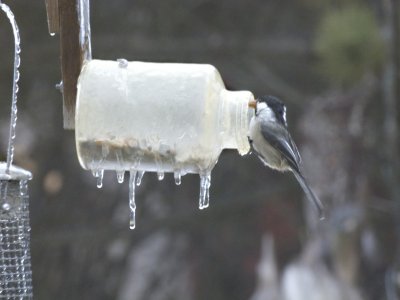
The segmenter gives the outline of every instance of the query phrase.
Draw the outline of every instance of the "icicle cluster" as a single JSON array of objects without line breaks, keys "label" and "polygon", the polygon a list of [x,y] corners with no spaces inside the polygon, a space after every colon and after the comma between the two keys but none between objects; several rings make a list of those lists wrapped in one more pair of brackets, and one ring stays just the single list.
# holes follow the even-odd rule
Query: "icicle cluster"
[{"label": "icicle cluster", "polygon": [[[129,170],[129,198],[130,220],[130,229],[135,229],[136,220],[135,187],[141,185],[142,179],[145,173],[145,171],[134,169]],[[211,175],[210,171],[200,175],[200,188],[199,205],[199,209],[206,209],[209,205],[209,191],[211,183]],[[104,169],[93,169],[92,172],[93,176],[97,179],[97,187],[101,189],[103,185]],[[117,180],[120,184],[124,182],[125,172],[124,170],[117,170],[116,173]],[[181,171],[175,171],[173,174],[176,186],[181,184],[181,179],[182,175]],[[164,178],[164,172],[160,171],[156,173],[158,180],[162,181]]]}]

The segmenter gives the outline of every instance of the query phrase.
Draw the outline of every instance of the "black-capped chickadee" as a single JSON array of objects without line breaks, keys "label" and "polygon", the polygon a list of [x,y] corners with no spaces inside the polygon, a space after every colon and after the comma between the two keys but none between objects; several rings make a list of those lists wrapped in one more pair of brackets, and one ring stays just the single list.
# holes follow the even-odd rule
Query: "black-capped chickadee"
[{"label": "black-capped chickadee", "polygon": [[278,98],[271,96],[264,96],[249,102],[249,106],[255,108],[255,116],[251,119],[249,131],[249,140],[255,152],[262,162],[269,167],[281,171],[292,171],[307,197],[317,208],[320,219],[324,219],[324,210],[323,205],[311,189],[302,173],[300,168],[301,158],[297,148],[287,129],[286,112],[286,107]]}]

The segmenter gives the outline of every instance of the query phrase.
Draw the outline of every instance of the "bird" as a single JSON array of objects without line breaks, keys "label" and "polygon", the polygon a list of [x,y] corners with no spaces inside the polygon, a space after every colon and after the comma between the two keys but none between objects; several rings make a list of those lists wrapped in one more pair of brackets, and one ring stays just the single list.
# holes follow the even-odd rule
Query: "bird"
[{"label": "bird", "polygon": [[311,189],[301,169],[301,164],[302,160],[297,147],[289,132],[286,117],[286,107],[284,103],[276,97],[270,95],[266,95],[254,100],[249,101],[248,106],[255,109],[255,113],[250,122],[249,127],[249,141],[254,152],[265,165],[271,168],[282,172],[291,171],[294,175],[309,201],[313,203],[321,220],[325,218],[324,208],[321,202]]}]

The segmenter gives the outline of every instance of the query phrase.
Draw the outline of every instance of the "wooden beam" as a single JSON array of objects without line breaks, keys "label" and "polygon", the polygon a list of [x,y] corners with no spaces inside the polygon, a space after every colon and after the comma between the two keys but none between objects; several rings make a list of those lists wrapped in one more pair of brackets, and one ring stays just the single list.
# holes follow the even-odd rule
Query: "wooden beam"
[{"label": "wooden beam", "polygon": [[89,10],[89,0],[58,0],[59,16],[59,22],[61,63],[62,81],[63,107],[64,129],[75,129],[75,112],[77,89],[77,81],[84,61],[91,58],[90,33]]},{"label": "wooden beam", "polygon": [[59,33],[59,26],[60,28],[59,19],[59,15],[58,0],[45,0],[46,6],[48,24],[48,28],[50,35],[55,35],[53,34]]},{"label": "wooden beam", "polygon": [[76,86],[82,63],[81,58],[81,52],[79,44],[79,26],[77,6],[76,1],[66,0],[59,0],[60,33],[60,43],[62,82],[64,127],[64,129],[74,129],[74,122],[76,98],[77,87]]}]

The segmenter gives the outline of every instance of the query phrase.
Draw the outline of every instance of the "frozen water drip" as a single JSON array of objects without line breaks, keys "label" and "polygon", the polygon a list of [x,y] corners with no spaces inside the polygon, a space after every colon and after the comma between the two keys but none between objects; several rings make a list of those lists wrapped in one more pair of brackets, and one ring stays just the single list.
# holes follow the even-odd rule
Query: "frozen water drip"
[{"label": "frozen water drip", "polygon": [[102,169],[98,169],[100,170],[92,170],[93,177],[94,176],[97,180],[97,188],[102,188],[103,184],[104,170]]},{"label": "frozen water drip", "polygon": [[124,170],[120,170],[116,171],[117,176],[117,180],[119,184],[122,184],[124,182],[124,178],[125,172]]},{"label": "frozen water drip", "polygon": [[211,183],[211,174],[209,173],[205,173],[207,174],[200,174],[200,186],[199,205],[199,209],[204,209],[208,207],[209,205],[209,190]]},{"label": "frozen water drip", "polygon": [[163,180],[165,175],[164,172],[157,172],[157,177],[159,181],[162,181]]},{"label": "frozen water drip", "polygon": [[141,185],[142,179],[145,173],[145,171],[138,171],[137,177],[136,180],[136,185],[139,186]]},{"label": "frozen water drip", "polygon": [[176,185],[180,185],[181,183],[181,173],[179,171],[175,171],[177,172],[174,172],[174,177],[175,183]]},{"label": "frozen water drip", "polygon": [[134,229],[135,227],[135,214],[136,210],[135,197],[135,184],[136,180],[137,172],[136,170],[132,170],[130,171],[129,186],[129,201],[130,217],[130,221],[129,225],[130,229]]},{"label": "frozen water drip", "polygon": [[98,173],[97,180],[97,188],[102,188],[103,182],[104,170],[100,170]]}]

